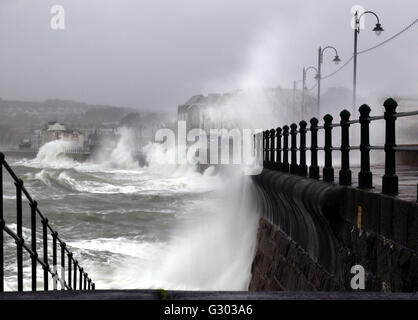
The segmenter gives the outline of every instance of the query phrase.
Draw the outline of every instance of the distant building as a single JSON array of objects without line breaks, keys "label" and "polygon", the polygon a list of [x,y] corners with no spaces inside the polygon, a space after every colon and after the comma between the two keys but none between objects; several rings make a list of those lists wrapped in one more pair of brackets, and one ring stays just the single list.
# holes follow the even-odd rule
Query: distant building
[{"label": "distant building", "polygon": [[194,95],[187,101],[183,104],[178,106],[178,121],[186,121],[187,127],[187,131],[188,131],[194,128],[198,128],[203,129],[204,115],[208,107],[207,98],[203,95]]},{"label": "distant building", "polygon": [[51,141],[58,140],[71,141],[74,145],[74,147],[79,148],[84,148],[84,134],[77,130],[71,130],[67,129],[65,125],[58,122],[49,122],[46,127],[41,131],[42,143],[43,144]]},{"label": "distant building", "polygon": [[147,113],[133,112],[126,115],[119,123],[118,128],[126,128],[130,129],[133,137],[136,142],[138,147],[140,148],[151,142],[155,141],[155,134],[162,128],[166,128],[171,119],[170,120],[168,115],[156,113]]},{"label": "distant building", "polygon": [[295,121],[299,121],[304,117],[308,119],[313,116],[316,109],[316,99],[308,95],[305,95],[305,107],[302,113],[302,96],[301,92],[297,90],[277,88],[265,89],[245,91],[237,91],[233,93],[220,94],[198,95],[193,96],[183,104],[178,106],[178,121],[186,121],[188,131],[195,128],[205,130],[208,134],[211,129],[221,129],[244,128],[252,129],[259,128],[263,128],[270,125],[287,124]]},{"label": "distant building", "polygon": [[79,148],[84,149],[85,144],[84,135],[81,131],[77,130],[72,130],[68,129],[64,124],[55,121],[53,122],[49,122],[44,128],[35,130],[32,134],[30,139],[31,149],[39,149],[43,145],[49,142],[57,140],[71,141],[75,148]]}]

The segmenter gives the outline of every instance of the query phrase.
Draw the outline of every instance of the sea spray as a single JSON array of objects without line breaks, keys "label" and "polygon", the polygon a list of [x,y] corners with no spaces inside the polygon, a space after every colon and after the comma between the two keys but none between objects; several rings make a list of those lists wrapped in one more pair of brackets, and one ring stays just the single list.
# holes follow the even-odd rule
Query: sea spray
[{"label": "sea spray", "polygon": [[119,271],[128,274],[132,280],[136,278],[135,285],[144,288],[156,288],[194,290],[247,290],[250,279],[251,266],[254,253],[258,221],[258,217],[251,204],[250,196],[252,184],[249,177],[242,176],[231,180],[219,192],[223,197],[206,201],[190,219],[185,225],[177,227],[171,235],[171,239],[164,249],[158,250],[148,264],[136,265],[128,261],[126,266]]},{"label": "sea spray", "polygon": [[95,159],[92,163],[101,165],[103,168],[124,169],[135,169],[139,168],[139,164],[135,157],[135,152],[138,148],[137,144],[136,144],[133,130],[125,127],[123,127],[118,129],[119,138],[117,143],[114,148],[109,150],[109,141],[102,141],[103,148],[99,149],[95,155]]},{"label": "sea spray", "polygon": [[149,143],[142,149],[146,155],[146,165],[148,170],[156,174],[161,174],[167,176],[183,176],[197,174],[197,164],[191,164],[186,161],[187,156],[187,152],[183,155],[185,159],[179,159],[173,161],[173,159],[176,159],[177,151],[175,146],[168,148],[162,144],[156,143]]},{"label": "sea spray", "polygon": [[36,167],[57,168],[71,168],[76,163],[72,159],[66,156],[66,151],[74,147],[74,143],[70,141],[62,140],[55,140],[47,143],[42,146],[39,150],[35,159],[31,160],[27,162],[20,162],[23,164]]}]

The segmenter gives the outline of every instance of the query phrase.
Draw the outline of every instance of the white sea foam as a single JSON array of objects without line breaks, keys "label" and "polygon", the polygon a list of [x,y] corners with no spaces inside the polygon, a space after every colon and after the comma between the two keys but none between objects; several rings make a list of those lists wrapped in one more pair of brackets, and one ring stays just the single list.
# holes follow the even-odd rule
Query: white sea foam
[{"label": "white sea foam", "polygon": [[144,241],[138,240],[134,240],[123,237],[118,237],[116,238],[99,238],[91,240],[78,241],[69,243],[72,247],[84,250],[90,250],[96,252],[109,252],[115,254],[119,254],[131,257],[139,258],[144,259],[151,259],[154,255],[154,251],[158,248],[163,248],[165,244],[159,243],[152,243]]},{"label": "white sea foam", "polygon": [[3,199],[10,200],[16,200],[16,196],[3,195]]},{"label": "white sea foam", "polygon": [[41,168],[69,168],[73,167],[77,163],[70,158],[65,155],[66,150],[70,149],[74,147],[74,143],[70,141],[60,140],[56,140],[47,143],[40,148],[37,155],[35,159],[27,161],[21,161],[16,164],[32,167]]}]

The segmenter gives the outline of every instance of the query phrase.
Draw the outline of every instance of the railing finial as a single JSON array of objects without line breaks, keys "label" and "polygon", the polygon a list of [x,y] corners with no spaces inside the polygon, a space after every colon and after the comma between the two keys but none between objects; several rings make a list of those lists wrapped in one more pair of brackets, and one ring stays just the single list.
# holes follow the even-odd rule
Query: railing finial
[{"label": "railing finial", "polygon": [[388,98],[384,103],[385,110],[386,112],[390,112],[395,113],[396,109],[398,105],[398,103],[392,98]]},{"label": "railing finial", "polygon": [[347,122],[349,119],[351,115],[349,111],[346,109],[345,109],[341,111],[340,116],[342,121]]}]

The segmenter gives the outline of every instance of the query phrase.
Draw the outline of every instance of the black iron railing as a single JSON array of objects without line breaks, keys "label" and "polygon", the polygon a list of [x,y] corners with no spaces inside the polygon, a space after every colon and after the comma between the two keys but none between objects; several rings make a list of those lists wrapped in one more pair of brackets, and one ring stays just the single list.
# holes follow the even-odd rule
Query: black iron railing
[{"label": "black iron railing", "polygon": [[[323,126],[318,126],[319,121],[315,118],[311,118],[309,129],[305,121],[300,121],[299,128],[294,122],[290,127],[286,125],[278,128],[264,131],[256,136],[257,155],[262,156],[264,168],[287,172],[315,179],[320,179],[320,169],[318,165],[318,151],[323,151],[325,160],[322,175],[324,181],[334,182],[333,151],[341,151],[341,164],[339,172],[339,185],[352,185],[352,173],[350,167],[350,151],[359,150],[361,155],[360,164],[360,171],[358,175],[358,187],[366,189],[372,188],[372,174],[370,166],[370,150],[383,150],[385,154],[385,173],[382,179],[382,193],[389,195],[398,195],[398,177],[396,173],[396,161],[395,156],[397,151],[418,151],[418,146],[410,145],[396,145],[395,123],[398,118],[418,115],[418,111],[397,113],[396,109],[398,105],[396,101],[390,98],[384,102],[385,111],[383,116],[370,116],[370,107],[364,104],[359,109],[360,115],[358,120],[350,120],[350,112],[344,109],[340,114],[340,123],[333,123],[333,117],[328,114],[323,117],[324,122]],[[385,120],[385,146],[371,146],[369,127],[371,121]],[[350,125],[360,124],[360,146],[350,146]],[[332,145],[332,130],[337,127],[341,128],[341,144],[339,148]],[[324,130],[324,147],[318,147],[318,130]],[[307,165],[306,151],[310,151],[311,159],[309,169]],[[306,136],[309,130],[311,138],[310,148],[307,147]],[[290,135],[291,145],[289,150],[289,135]],[[297,140],[299,134],[299,147],[297,147]],[[289,151],[291,155],[289,164],[288,155]],[[297,161],[299,151],[299,164]]]},{"label": "black iron railing", "polygon": [[[95,285],[81,267],[65,243],[51,226],[48,220],[41,212],[38,207],[38,203],[32,198],[26,189],[22,180],[18,178],[7,162],[3,153],[0,153],[0,263],[0,292],[4,292],[4,234],[8,235],[15,240],[17,251],[17,291],[24,291],[23,280],[24,280],[23,267],[23,254],[24,250],[30,255],[31,263],[31,291],[37,291],[37,269],[38,263],[43,269],[43,286],[45,291],[49,291],[49,276],[51,276],[54,290],[57,290],[57,284],[60,283],[61,290],[95,290]],[[9,228],[4,219],[3,186],[3,168],[8,172],[14,182],[16,189],[16,232]],[[30,209],[30,225],[31,235],[30,244],[27,243],[23,236],[23,206],[22,195],[26,196]],[[36,225],[39,216],[42,226],[42,257],[38,256],[37,243]],[[48,254],[48,238],[52,236],[52,268]],[[58,273],[58,245],[60,248],[60,276]],[[77,275],[79,271],[79,282],[77,287]]]}]

